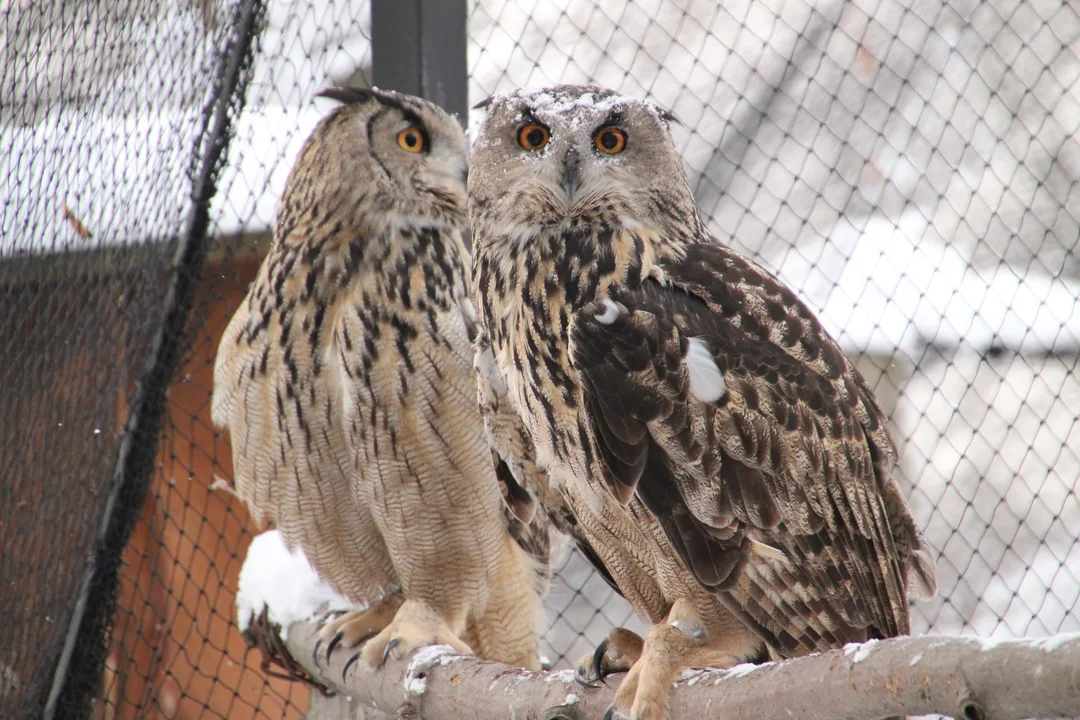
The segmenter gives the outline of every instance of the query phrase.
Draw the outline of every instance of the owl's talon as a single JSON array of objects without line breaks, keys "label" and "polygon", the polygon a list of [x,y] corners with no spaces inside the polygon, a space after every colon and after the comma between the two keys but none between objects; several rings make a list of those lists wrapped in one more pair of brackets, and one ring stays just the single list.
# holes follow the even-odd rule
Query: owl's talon
[{"label": "owl's talon", "polygon": [[362,652],[356,652],[347,660],[343,668],[342,673],[342,681],[346,683],[346,675],[350,667],[356,663],[362,656]]},{"label": "owl's talon", "polygon": [[624,628],[615,628],[599,643],[593,652],[583,657],[576,667],[575,677],[581,685],[593,688],[598,687],[598,683],[606,685],[606,677],[613,674],[628,672],[641,656],[644,641],[637,634]]},{"label": "owl's talon", "polygon": [[320,646],[322,642],[322,637],[316,639],[312,650],[311,657],[313,663],[315,667],[319,667],[319,659],[318,655]]},{"label": "owl's talon", "polygon": [[596,679],[601,683],[606,685],[605,675],[603,667],[603,663],[609,644],[609,640],[606,636],[597,646],[593,654],[592,666]]},{"label": "owl's talon", "polygon": [[600,684],[589,680],[582,675],[580,669],[575,669],[574,679],[577,684],[589,689],[596,689],[600,687]]},{"label": "owl's talon", "polygon": [[472,649],[461,640],[448,626],[442,615],[424,603],[415,601],[406,601],[399,609],[392,622],[377,635],[366,643],[362,651],[362,657],[369,666],[375,668],[383,668],[391,655],[398,658],[408,656],[420,647],[432,645],[449,645],[459,654],[473,655]]},{"label": "owl's talon", "polygon": [[339,646],[346,648],[357,648],[389,625],[404,600],[400,594],[392,594],[366,609],[349,611],[331,620],[325,620],[319,632],[319,638],[313,649],[313,660],[318,667],[325,647],[326,664],[330,662],[332,652]]},{"label": "owl's talon", "polygon": [[382,668],[386,663],[392,651],[398,647],[401,641],[400,638],[393,638],[386,644],[379,667]]},{"label": "owl's talon", "polygon": [[340,643],[344,636],[344,632],[340,630],[331,638],[326,650],[326,658],[328,664],[333,650],[339,643]]}]

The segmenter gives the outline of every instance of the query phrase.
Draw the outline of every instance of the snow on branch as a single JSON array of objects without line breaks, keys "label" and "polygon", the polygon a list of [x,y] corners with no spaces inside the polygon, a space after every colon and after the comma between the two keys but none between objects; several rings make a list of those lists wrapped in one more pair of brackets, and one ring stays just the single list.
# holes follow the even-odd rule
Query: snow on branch
[{"label": "snow on branch", "polygon": [[[968,720],[1003,720],[1025,718],[1080,717],[1080,633],[1040,639],[997,641],[963,637],[932,636],[874,641],[810,657],[759,666],[743,665],[726,671],[710,670],[687,672],[672,695],[671,718],[719,717],[763,720],[799,718],[806,720],[870,720],[893,715],[938,713]],[[454,654],[447,646],[424,648],[404,660],[391,660],[379,671],[359,661],[345,667],[351,653],[338,648],[327,663],[325,655],[313,660],[316,625],[301,621],[288,628],[287,647],[295,659],[330,689],[398,718],[501,720],[515,716],[551,720],[600,720],[622,675],[613,676],[607,685],[592,691],[574,682],[572,671],[534,672]]]}]

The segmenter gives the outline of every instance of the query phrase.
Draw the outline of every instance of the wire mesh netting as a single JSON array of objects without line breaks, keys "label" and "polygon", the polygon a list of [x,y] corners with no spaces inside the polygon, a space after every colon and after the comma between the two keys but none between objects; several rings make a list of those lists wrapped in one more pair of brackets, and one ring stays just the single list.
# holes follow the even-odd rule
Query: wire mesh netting
[{"label": "wire mesh netting", "polygon": [[[474,103],[496,92],[568,82],[593,82],[656,101],[680,117],[674,131],[700,205],[719,238],[765,263],[806,300],[868,379],[888,413],[901,456],[899,471],[920,524],[938,555],[939,597],[914,607],[914,631],[1006,637],[1080,630],[1080,502],[1078,496],[1080,305],[1080,10],[1066,2],[879,0],[697,2],[691,0],[538,2],[483,0],[468,5],[469,96]],[[0,271],[3,408],[0,508],[4,605],[17,608],[13,623],[0,630],[0,704],[37,701],[60,648],[117,455],[120,432],[157,323],[176,240],[190,207],[192,160],[218,57],[226,52],[233,7],[194,0],[167,10],[124,2],[48,9],[20,2],[4,5],[5,41],[0,123],[4,197]],[[311,100],[322,87],[371,82],[370,6],[358,0],[318,0],[302,7],[279,0],[269,3],[243,111],[234,118],[227,160],[210,208],[212,246],[197,290],[184,361],[172,385],[148,496],[127,548],[108,655],[97,692],[97,717],[301,717],[308,704],[307,688],[266,676],[234,627],[236,577],[254,528],[241,504],[214,484],[231,476],[230,447],[209,423],[209,402],[216,342],[258,268],[287,172],[303,140],[331,105]],[[613,625],[642,626],[584,560],[572,553],[561,567],[547,601],[550,618],[543,649],[559,668],[591,650]]]},{"label": "wire mesh netting", "polygon": [[[239,76],[251,51],[239,12],[251,3],[219,10],[199,3],[163,8],[157,3],[15,3],[4,3],[0,114],[0,341],[3,347],[0,382],[5,389],[0,409],[0,569],[0,604],[9,612],[0,634],[0,715],[7,717],[81,717],[101,690],[101,673],[116,602],[115,568],[145,483],[139,437],[156,427],[186,313],[182,310],[201,236],[197,200],[206,194],[224,136],[210,122],[239,112]],[[131,588],[122,591],[116,631],[120,632]]]}]

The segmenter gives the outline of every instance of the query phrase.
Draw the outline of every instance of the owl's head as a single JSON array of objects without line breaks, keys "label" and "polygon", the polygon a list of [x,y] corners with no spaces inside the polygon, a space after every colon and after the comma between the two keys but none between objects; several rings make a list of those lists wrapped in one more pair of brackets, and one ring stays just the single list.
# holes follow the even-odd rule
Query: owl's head
[{"label": "owl's head", "polygon": [[319,94],[342,102],[318,124],[302,149],[288,181],[284,200],[296,195],[309,205],[314,198],[324,213],[347,211],[362,215],[365,222],[376,223],[390,219],[407,224],[435,220],[457,226],[465,224],[468,148],[462,128],[456,119],[438,106],[416,97],[395,92],[366,89],[330,89]]},{"label": "owl's head", "polygon": [[655,225],[666,216],[680,216],[684,224],[697,214],[682,162],[668,129],[673,116],[648,102],[620,95],[602,87],[563,85],[541,90],[521,91],[495,97],[479,105],[488,109],[473,147],[469,187],[470,216],[476,233],[495,225],[505,228],[508,223],[522,231],[529,227],[600,222],[617,225]]}]

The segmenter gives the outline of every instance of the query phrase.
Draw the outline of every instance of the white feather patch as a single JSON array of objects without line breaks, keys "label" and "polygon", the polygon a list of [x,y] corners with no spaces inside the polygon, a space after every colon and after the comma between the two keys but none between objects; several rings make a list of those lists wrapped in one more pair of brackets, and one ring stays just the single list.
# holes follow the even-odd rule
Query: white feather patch
[{"label": "white feather patch", "polygon": [[466,319],[471,323],[476,323],[478,320],[478,315],[474,305],[470,298],[465,297],[461,299],[461,308]]},{"label": "white feather patch", "polygon": [[698,400],[708,403],[714,403],[726,394],[727,390],[723,376],[717,366],[709,348],[705,342],[699,338],[690,338],[686,360],[690,384],[690,391]]},{"label": "white feather patch", "polygon": [[751,548],[759,557],[782,562],[786,560],[785,554],[779,549],[764,543],[758,542],[751,539],[750,542]]},{"label": "white feather patch", "polygon": [[613,323],[619,316],[621,311],[626,311],[624,306],[609,299],[604,299],[604,310],[594,316],[596,320],[602,324],[609,325]]}]

